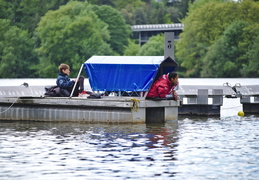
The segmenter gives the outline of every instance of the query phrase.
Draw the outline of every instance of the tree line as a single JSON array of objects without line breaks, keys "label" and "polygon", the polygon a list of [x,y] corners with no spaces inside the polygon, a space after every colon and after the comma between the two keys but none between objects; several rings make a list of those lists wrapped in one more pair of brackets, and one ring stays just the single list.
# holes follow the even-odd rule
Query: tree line
[{"label": "tree line", "polygon": [[228,77],[232,78],[241,77],[259,77],[259,2],[248,0],[236,1],[206,0],[202,0],[194,3],[190,6],[188,14],[183,20],[184,26],[184,32],[180,35],[180,39],[176,47],[176,55],[182,68],[185,69],[183,74],[188,77]]},{"label": "tree line", "polygon": [[93,55],[150,55],[163,55],[164,41],[163,34],[152,37],[147,43],[140,47],[137,40],[132,39],[132,31],[130,25],[143,24],[184,23],[184,30],[180,35],[180,40],[175,42],[176,60],[180,65],[178,70],[182,77],[258,77],[259,73],[259,34],[258,27],[259,6],[258,2],[250,0],[237,1],[209,0],[201,0],[197,1],[189,0],[174,1],[162,0],[158,1],[152,0],[90,0],[86,1],[74,0],[0,0],[0,78],[52,78],[57,76],[57,68],[60,63],[66,63],[70,65],[72,70],[71,75],[75,77],[82,63]]},{"label": "tree line", "polygon": [[17,78],[56,77],[57,72],[57,68],[60,63],[66,63],[70,65],[73,70],[70,76],[74,76],[82,63],[93,55],[124,55],[125,50],[131,41],[132,33],[130,25],[142,23],[141,24],[171,23],[174,21],[178,22],[183,17],[187,10],[188,0],[184,0],[180,3],[176,2],[169,4],[165,1],[158,2],[154,0],[133,0],[129,1],[119,0],[91,0],[87,1],[59,0],[0,0],[0,78]]}]

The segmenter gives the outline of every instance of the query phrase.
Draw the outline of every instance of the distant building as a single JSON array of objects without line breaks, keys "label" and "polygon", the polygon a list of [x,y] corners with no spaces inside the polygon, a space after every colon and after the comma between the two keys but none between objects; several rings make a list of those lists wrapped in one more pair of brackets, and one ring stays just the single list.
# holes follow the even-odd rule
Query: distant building
[{"label": "distant building", "polygon": [[141,25],[135,25],[131,26],[133,33],[133,38],[135,39],[139,39],[139,44],[142,45],[146,43],[149,39],[150,37],[166,32],[174,32],[174,39],[177,40],[179,39],[179,34],[183,31],[184,25],[180,23],[175,23],[173,24],[159,24]]}]

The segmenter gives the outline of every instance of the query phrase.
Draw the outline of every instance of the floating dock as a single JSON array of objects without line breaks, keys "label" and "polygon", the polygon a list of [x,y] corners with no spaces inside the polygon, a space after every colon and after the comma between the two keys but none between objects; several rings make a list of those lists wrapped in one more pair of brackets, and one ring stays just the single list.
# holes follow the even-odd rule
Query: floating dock
[{"label": "floating dock", "polygon": [[242,104],[244,113],[247,114],[259,114],[259,85],[249,85],[243,86],[238,83],[233,87],[228,83],[226,83],[221,86],[193,85],[185,85],[179,87],[178,92],[181,101],[181,105],[178,110],[179,115],[187,115],[210,116],[220,116],[220,108],[223,104],[223,98],[240,98],[240,103]]},{"label": "floating dock", "polygon": [[179,101],[167,100],[155,101],[146,99],[142,97],[114,96],[103,96],[99,99],[89,99],[82,97],[44,97],[45,90],[43,86],[31,86],[27,87],[23,86],[0,87],[0,120],[17,120],[40,121],[53,121],[57,122],[66,121],[75,121],[93,123],[159,123],[172,120],[177,120],[179,115],[220,116],[220,108],[223,104],[223,98],[240,98],[240,102],[243,106],[243,111],[247,114],[259,114],[259,85],[244,86],[238,85],[232,86],[199,86],[183,85],[179,87],[178,92],[180,99]]},{"label": "floating dock", "polygon": [[236,84],[233,88],[235,91],[237,95],[237,97],[240,97],[240,103],[242,104],[244,113],[247,114],[259,114],[259,85],[251,85],[243,86],[239,84]]},{"label": "floating dock", "polygon": [[157,101],[146,100],[140,97],[107,97],[105,96],[100,99],[89,99],[82,97],[44,97],[44,87],[37,86],[33,87],[14,86],[10,87],[0,87],[0,120],[19,120],[42,121],[54,121],[58,122],[63,121],[76,121],[92,123],[157,123],[172,120],[178,120],[178,106],[180,105],[180,101],[167,100]]},{"label": "floating dock", "polygon": [[188,115],[209,116],[220,116],[220,109],[223,104],[223,98],[226,96],[235,96],[235,92],[231,87],[222,85],[223,86],[195,85],[181,85],[177,91],[181,101],[181,105],[178,110],[179,115]]}]

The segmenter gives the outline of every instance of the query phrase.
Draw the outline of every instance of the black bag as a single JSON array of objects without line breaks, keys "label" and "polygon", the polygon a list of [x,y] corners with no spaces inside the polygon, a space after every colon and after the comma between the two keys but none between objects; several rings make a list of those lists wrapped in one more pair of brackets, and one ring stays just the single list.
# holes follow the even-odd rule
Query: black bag
[{"label": "black bag", "polygon": [[67,90],[65,89],[60,89],[60,96],[63,97],[69,97],[71,93]]},{"label": "black bag", "polygon": [[56,86],[52,86],[50,87],[45,87],[45,94],[43,95],[47,96],[56,97],[60,96],[60,87]]},{"label": "black bag", "polygon": [[97,93],[99,94],[95,93],[91,93],[93,94],[89,94],[91,95],[86,98],[98,99],[101,98],[102,94]]},{"label": "black bag", "polygon": [[44,95],[46,96],[55,97],[68,97],[70,96],[70,92],[69,91],[65,89],[61,89],[60,87],[56,86],[52,86],[50,87],[45,87],[45,91],[46,91]]}]

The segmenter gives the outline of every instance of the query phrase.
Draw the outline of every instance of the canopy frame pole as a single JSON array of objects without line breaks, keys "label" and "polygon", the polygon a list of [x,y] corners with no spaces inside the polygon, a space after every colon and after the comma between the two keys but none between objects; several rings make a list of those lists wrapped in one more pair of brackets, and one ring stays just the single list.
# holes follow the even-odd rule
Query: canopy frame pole
[{"label": "canopy frame pole", "polygon": [[149,88],[148,91],[146,91],[144,95],[144,99],[146,99],[146,97],[149,91]]},{"label": "canopy frame pole", "polygon": [[71,95],[70,93],[70,98],[71,98],[74,92],[76,85],[77,82],[82,70],[84,64],[82,64],[77,76],[77,78],[72,90]]}]

